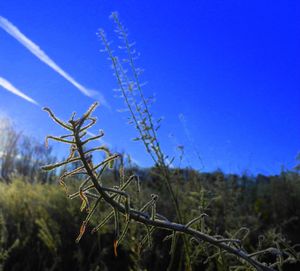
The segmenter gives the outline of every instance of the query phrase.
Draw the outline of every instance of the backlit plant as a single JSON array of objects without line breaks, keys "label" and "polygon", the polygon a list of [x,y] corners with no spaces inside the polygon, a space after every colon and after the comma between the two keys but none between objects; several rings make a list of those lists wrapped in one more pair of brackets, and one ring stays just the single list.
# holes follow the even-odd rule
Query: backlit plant
[{"label": "backlit plant", "polygon": [[[101,130],[98,135],[92,136],[88,136],[88,129],[92,127],[96,122],[96,118],[92,117],[93,112],[97,106],[95,102],[82,117],[76,119],[74,113],[68,122],[61,121],[50,109],[46,108],[45,109],[56,123],[67,131],[67,135],[57,136],[47,136],[46,141],[50,139],[69,145],[70,149],[69,155],[65,160],[58,163],[43,166],[43,170],[54,170],[60,167],[71,164],[76,164],[75,169],[63,173],[59,181],[64,184],[65,179],[77,175],[83,176],[83,179],[79,187],[77,192],[69,195],[71,199],[79,197],[82,203],[81,210],[87,213],[86,217],[83,221],[76,241],[79,242],[86,230],[87,226],[95,211],[102,204],[106,204],[111,210],[109,214],[104,218],[100,219],[100,223],[92,229],[92,233],[99,230],[111,219],[114,219],[114,238],[113,243],[115,256],[118,255],[117,247],[122,242],[132,222],[145,227],[147,233],[140,243],[141,246],[148,241],[151,246],[151,236],[154,231],[158,229],[168,230],[169,234],[165,239],[171,239],[172,241],[170,254],[173,254],[175,249],[174,244],[178,235],[185,235],[191,246],[196,247],[193,251],[199,251],[208,244],[209,249],[214,248],[214,253],[208,257],[208,261],[217,257],[223,257],[234,258],[238,260],[233,267],[237,269],[243,269],[247,266],[260,270],[273,270],[273,267],[280,267],[285,261],[294,261],[298,257],[293,248],[289,247],[282,249],[279,246],[265,249],[252,253],[247,252],[243,246],[241,239],[237,238],[239,233],[231,238],[226,238],[219,235],[211,235],[196,229],[196,225],[203,220],[205,213],[201,214],[185,224],[175,223],[157,212],[156,207],[158,196],[153,194],[149,195],[148,201],[143,204],[141,208],[134,207],[132,203],[132,199],[127,189],[133,182],[137,182],[137,188],[139,191],[139,180],[137,176],[133,175],[126,178],[122,167],[120,171],[120,177],[118,185],[114,186],[107,186],[105,183],[104,173],[120,158],[120,154],[112,153],[106,146],[93,147],[89,147],[90,143],[95,141],[105,135]],[[274,263],[268,265],[259,261],[260,257],[266,254],[276,255]],[[94,163],[94,155],[99,151],[105,153],[106,157],[101,161]]]}]

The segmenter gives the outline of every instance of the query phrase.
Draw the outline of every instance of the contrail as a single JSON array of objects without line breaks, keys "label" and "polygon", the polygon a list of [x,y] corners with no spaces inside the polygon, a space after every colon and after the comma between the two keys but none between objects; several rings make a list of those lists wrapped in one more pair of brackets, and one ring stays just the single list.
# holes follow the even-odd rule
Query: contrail
[{"label": "contrail", "polygon": [[[38,103],[38,102],[33,99],[25,94],[14,86],[8,81],[5,79],[1,77],[0,78],[0,87],[2,87],[8,91],[33,104],[41,108],[41,107]],[[109,147],[112,145],[101,138],[99,139],[98,139],[101,143]],[[97,135],[88,131],[87,134],[93,137]]]},{"label": "contrail", "polygon": [[25,94],[12,85],[10,82],[5,79],[1,77],[0,78],[0,86],[2,87],[8,91],[20,97],[25,100],[38,106],[40,105],[36,102],[36,101]]},{"label": "contrail", "polygon": [[109,107],[109,106],[103,95],[93,90],[88,89],[79,83],[55,63],[40,47],[28,38],[15,26],[4,17],[0,16],[0,25],[4,30],[18,41],[34,55],[39,59],[46,64],[63,77],[85,95],[89,97],[97,98],[104,106]]},{"label": "contrail", "polygon": [[[111,147],[111,144],[107,142],[101,138],[97,139],[100,143],[108,147]],[[87,134],[92,137],[95,137],[97,135],[91,132],[87,131]]]}]

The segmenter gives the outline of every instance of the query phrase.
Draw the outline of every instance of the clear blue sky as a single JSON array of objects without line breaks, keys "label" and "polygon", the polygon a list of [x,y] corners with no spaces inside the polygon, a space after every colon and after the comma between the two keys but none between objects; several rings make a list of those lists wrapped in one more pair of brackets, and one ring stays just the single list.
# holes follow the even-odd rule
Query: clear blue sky
[{"label": "clear blue sky", "polygon": [[[40,108],[24,98],[14,95],[3,87],[8,82],[41,105],[51,107],[61,118],[68,118],[72,111],[82,112],[95,100],[86,95],[90,88],[102,94],[110,108],[104,106],[96,111],[99,118],[98,126],[106,131],[105,140],[118,151],[128,151],[143,167],[151,164],[141,146],[131,140],[136,134],[134,129],[126,124],[126,114],[117,113],[117,109],[123,108],[123,101],[113,97],[116,84],[105,55],[99,52],[103,46],[95,34],[100,27],[106,30],[108,37],[113,40],[113,27],[109,16],[112,11],[118,11],[141,55],[138,63],[145,71],[143,78],[148,84],[144,90],[147,96],[156,93],[156,102],[152,109],[156,117],[165,117],[160,134],[165,152],[172,155],[177,144],[183,144],[186,148],[185,163],[203,171],[211,171],[219,168],[227,172],[239,173],[243,172],[271,174],[280,172],[281,166],[290,169],[296,164],[295,158],[300,148],[300,1],[294,1],[136,1],[131,0],[123,1],[102,0],[78,1],[61,1],[12,0],[0,2],[0,15],[2,19],[0,30],[0,85],[0,114],[11,117],[24,133],[34,135],[39,139],[50,133],[57,134],[61,132]],[[61,69],[72,77],[69,81],[63,76],[40,60],[14,37],[2,28],[8,21],[39,47]],[[82,86],[81,91],[75,86],[76,82]],[[204,167],[196,154],[200,154]],[[62,149],[57,147],[56,151],[60,153]]]}]

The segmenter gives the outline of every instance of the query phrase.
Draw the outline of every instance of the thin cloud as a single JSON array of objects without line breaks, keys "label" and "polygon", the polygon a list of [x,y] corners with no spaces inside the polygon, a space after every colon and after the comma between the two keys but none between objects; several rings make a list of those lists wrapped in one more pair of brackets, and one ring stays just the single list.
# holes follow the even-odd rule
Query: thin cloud
[{"label": "thin cloud", "polygon": [[19,90],[15,87],[8,81],[5,79],[1,77],[0,78],[0,86],[7,90],[8,91],[12,93],[29,102],[35,105],[39,106],[39,104],[33,99],[25,94],[21,91]]},{"label": "thin cloud", "polygon": [[[97,139],[100,143],[101,144],[105,145],[107,147],[111,147],[111,144],[101,138],[100,138],[98,139]],[[87,134],[92,137],[94,137],[97,135],[91,132],[87,131]]]},{"label": "thin cloud", "polygon": [[39,59],[50,67],[64,78],[74,86],[81,92],[85,95],[89,97],[93,97],[99,99],[100,102],[107,107],[109,107],[108,103],[103,96],[99,93],[93,90],[87,88],[79,83],[55,63],[40,47],[28,38],[15,26],[4,17],[0,16],[0,27],[4,29],[4,30],[18,41],[34,55]]}]

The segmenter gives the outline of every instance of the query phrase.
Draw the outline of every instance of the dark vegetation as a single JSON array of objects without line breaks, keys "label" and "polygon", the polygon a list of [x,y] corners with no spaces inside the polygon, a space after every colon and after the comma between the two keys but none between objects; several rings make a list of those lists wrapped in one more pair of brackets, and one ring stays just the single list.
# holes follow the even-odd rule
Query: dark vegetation
[{"label": "dark vegetation", "polygon": [[[1,149],[0,218],[0,270],[149,270],[166,270],[170,260],[170,240],[162,241],[168,233],[163,230],[158,230],[153,233],[153,242],[150,248],[145,246],[140,250],[139,243],[143,237],[143,233],[138,226],[131,226],[129,232],[118,250],[118,258],[114,257],[113,246],[114,225],[112,221],[104,226],[101,231],[93,234],[86,233],[79,244],[74,243],[85,214],[77,212],[80,207],[80,199],[71,200],[66,197],[63,189],[59,189],[57,182],[60,171],[52,174],[40,170],[40,166],[56,160],[54,156],[40,144],[16,131],[11,125],[7,125],[1,132],[2,143]],[[181,205],[181,210],[185,220],[188,221],[200,213],[206,213],[205,224],[199,223],[196,228],[206,231],[210,231],[217,235],[232,235],[236,232],[238,238],[243,239],[244,244],[249,250],[256,251],[263,247],[290,246],[300,243],[300,207],[300,177],[298,171],[285,171],[275,176],[266,176],[262,175],[252,176],[225,175],[220,171],[209,173],[200,173],[190,168],[180,169],[172,169],[173,175],[172,186]],[[134,172],[140,176],[142,189],[138,196],[142,199],[152,193],[160,195],[157,208],[160,213],[172,220],[177,216],[157,168],[143,169],[128,167],[125,173],[129,175]],[[207,247],[203,246],[203,250],[197,246],[191,255],[191,259],[193,270],[229,270],[229,263],[223,258],[216,256],[209,261]],[[182,241],[178,240],[174,260],[171,270],[184,270],[184,257],[181,250]],[[119,166],[117,163],[114,168],[105,175],[105,183],[117,184]],[[102,205],[91,222],[91,227],[98,224],[106,210]],[[299,263],[283,264],[283,270],[299,270]],[[75,190],[77,180],[68,181],[69,191]],[[271,253],[263,260],[268,261],[268,257],[277,257]]]}]

